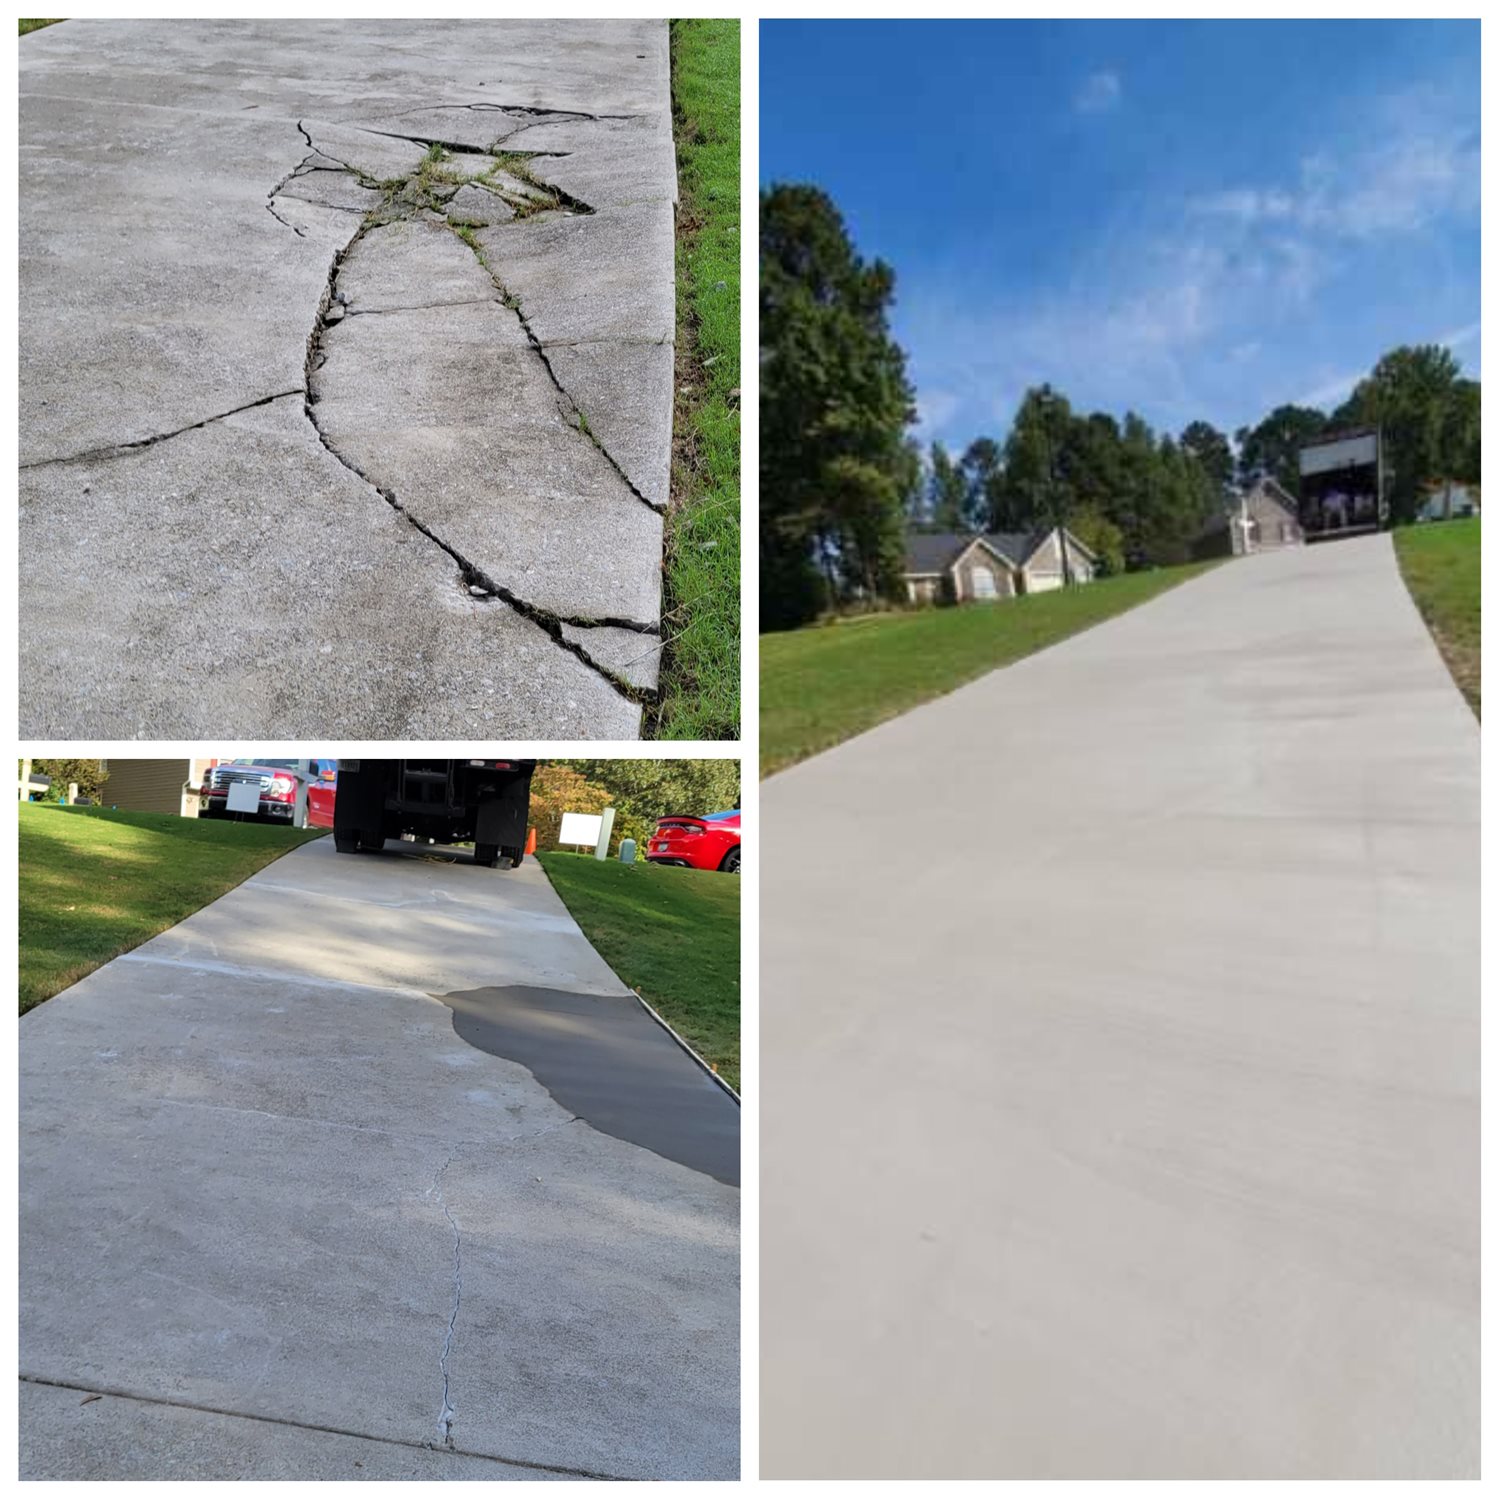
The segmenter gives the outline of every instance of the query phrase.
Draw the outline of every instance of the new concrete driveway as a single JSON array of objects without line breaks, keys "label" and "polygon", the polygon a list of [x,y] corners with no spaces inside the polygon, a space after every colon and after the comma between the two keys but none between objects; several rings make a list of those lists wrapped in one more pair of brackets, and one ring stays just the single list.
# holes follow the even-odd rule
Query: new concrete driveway
[{"label": "new concrete driveway", "polygon": [[762,906],[762,1473],[783,1476],[1433,1478],[1478,1475],[1478,730],[1402,586],[1387,536],[1241,559],[768,781],[762,795],[768,870]]},{"label": "new concrete driveway", "polygon": [[[21,1465],[23,1477],[72,1478],[733,1477],[738,1471],[738,1107],[642,1010],[584,939],[536,864],[495,872],[408,846],[381,856],[338,856],[326,839],[286,856],[213,905],[41,1006],[21,1022]],[[509,1037],[537,1071],[496,1053]]]},{"label": "new concrete driveway", "polygon": [[32,737],[312,735],[399,739],[494,733],[551,738],[634,738],[658,671],[662,515],[667,502],[672,407],[675,181],[666,21],[66,21],[20,42],[21,726]]}]

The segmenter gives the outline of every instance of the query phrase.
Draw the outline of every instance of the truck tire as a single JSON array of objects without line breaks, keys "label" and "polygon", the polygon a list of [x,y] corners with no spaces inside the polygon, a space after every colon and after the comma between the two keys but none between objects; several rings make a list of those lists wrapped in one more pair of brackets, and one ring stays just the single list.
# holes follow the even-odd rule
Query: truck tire
[{"label": "truck tire", "polygon": [[524,849],[519,846],[502,846],[501,855],[510,862],[511,868],[520,868],[524,858]]},{"label": "truck tire", "polygon": [[340,853],[358,853],[360,846],[360,842],[357,836],[335,833],[334,840],[336,851]]},{"label": "truck tire", "polygon": [[499,847],[494,844],[485,844],[475,843],[474,848],[474,859],[476,864],[489,868],[495,867],[499,854]]}]

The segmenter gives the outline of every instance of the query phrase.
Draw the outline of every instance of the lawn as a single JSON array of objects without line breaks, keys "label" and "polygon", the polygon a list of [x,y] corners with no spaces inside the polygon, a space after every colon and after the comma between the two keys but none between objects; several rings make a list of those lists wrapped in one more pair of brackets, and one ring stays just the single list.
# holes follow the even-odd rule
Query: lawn
[{"label": "lawn", "polygon": [[19,806],[19,1006],[22,1014],[121,953],[134,948],[219,897],[289,849],[318,836],[320,832],[95,808],[72,808],[30,803]]},{"label": "lawn", "polygon": [[768,775],[831,747],[996,668],[1002,667],[1141,603],[1215,565],[1212,561],[1123,575],[1064,590],[984,604],[870,615],[761,637],[761,775]]},{"label": "lawn", "polygon": [[739,1085],[740,1009],[740,879],[721,873],[598,860],[590,856],[548,851],[537,858],[585,935],[622,981],[636,990],[738,1091]]},{"label": "lawn", "polygon": [[1476,518],[1408,525],[1393,532],[1394,546],[1404,579],[1456,682],[1477,717],[1480,713],[1481,681],[1481,570],[1480,519]]},{"label": "lawn", "polygon": [[677,216],[677,319],[674,430],[670,507],[666,523],[663,614],[664,646],[660,701],[650,718],[649,733],[662,739],[736,739],[740,731],[740,384],[741,250],[739,21],[732,19],[686,19],[671,22],[672,90],[680,200]]}]

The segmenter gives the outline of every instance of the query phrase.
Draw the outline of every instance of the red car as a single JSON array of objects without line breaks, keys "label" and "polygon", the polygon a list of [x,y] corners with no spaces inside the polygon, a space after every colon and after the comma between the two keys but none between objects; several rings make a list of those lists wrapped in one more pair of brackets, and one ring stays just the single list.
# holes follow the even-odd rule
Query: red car
[{"label": "red car", "polygon": [[661,819],[647,844],[645,855],[648,862],[739,874],[741,848],[740,811],[736,809],[700,817],[672,816]]}]

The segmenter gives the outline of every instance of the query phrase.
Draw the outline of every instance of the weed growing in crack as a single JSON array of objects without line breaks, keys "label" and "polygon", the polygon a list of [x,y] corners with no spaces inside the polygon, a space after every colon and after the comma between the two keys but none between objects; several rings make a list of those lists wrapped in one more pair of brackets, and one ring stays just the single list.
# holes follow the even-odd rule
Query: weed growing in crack
[{"label": "weed growing in crack", "polygon": [[473,253],[484,268],[488,270],[482,245],[478,239],[474,226],[466,223],[454,223],[450,221],[450,227],[455,234]]}]

